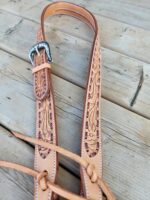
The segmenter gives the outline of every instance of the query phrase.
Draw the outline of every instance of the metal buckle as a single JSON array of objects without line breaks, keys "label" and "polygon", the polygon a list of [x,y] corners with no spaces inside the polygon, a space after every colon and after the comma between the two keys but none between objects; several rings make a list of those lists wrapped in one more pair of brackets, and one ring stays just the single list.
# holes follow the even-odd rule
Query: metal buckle
[{"label": "metal buckle", "polygon": [[45,49],[46,54],[48,59],[48,62],[52,62],[51,52],[50,51],[50,47],[47,41],[42,41],[36,44],[32,47],[31,48],[29,52],[29,58],[32,65],[34,65],[34,58],[35,54],[40,55],[40,50]]}]

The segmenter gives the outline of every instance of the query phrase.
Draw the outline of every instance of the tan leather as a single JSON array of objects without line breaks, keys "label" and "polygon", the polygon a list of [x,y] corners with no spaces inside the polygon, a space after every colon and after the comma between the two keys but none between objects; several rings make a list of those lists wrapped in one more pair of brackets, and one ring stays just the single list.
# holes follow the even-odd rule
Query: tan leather
[{"label": "tan leather", "polygon": [[[48,59],[45,50],[40,50],[34,57],[34,66],[32,70],[34,81],[34,90],[36,101],[36,108],[37,112],[36,119],[36,139],[25,136],[14,132],[15,136],[21,139],[35,144],[35,171],[16,164],[11,164],[0,160],[0,166],[5,167],[9,167],[23,172],[35,177],[35,191],[34,200],[46,200],[55,199],[53,194],[57,194],[67,199],[80,200],[90,199],[91,200],[102,200],[102,192],[105,194],[108,200],[115,200],[114,196],[107,185],[102,179],[102,158],[101,135],[100,112],[101,86],[101,59],[99,37],[99,31],[96,19],[90,12],[85,9],[74,4],[63,2],[56,2],[48,5],[44,10],[41,17],[41,27],[38,32],[37,37],[38,42],[45,40],[44,27],[44,21],[48,16],[58,14],[63,14],[78,18],[84,22],[90,27],[91,27],[94,33],[94,37],[89,68],[89,72],[86,90],[85,101],[82,130],[81,153],[81,157],[62,148],[57,146],[57,137],[55,113],[54,96],[51,78],[51,66],[48,62]],[[81,167],[81,180],[83,193],[84,197],[78,196],[69,192],[55,184],[58,164],[57,159],[57,152],[79,163]]]},{"label": "tan leather", "polygon": [[[101,64],[99,38],[98,27],[97,22],[95,18],[92,13],[83,8],[76,5],[64,2],[56,2],[58,3],[53,3],[47,6],[44,10],[41,17],[41,29],[38,35],[41,40],[45,40],[44,26],[44,21],[48,16],[58,14],[63,14],[78,18],[84,22],[90,27],[91,27],[94,32],[94,38],[89,69],[89,74],[86,93],[84,113],[83,120],[82,137],[81,152],[82,157],[84,157],[90,162],[94,163],[96,171],[100,178],[102,175],[102,162],[101,141],[100,118],[100,97],[101,93],[100,66]],[[88,198],[98,200],[102,200],[102,193],[98,186],[91,183],[91,181],[87,175],[85,169],[81,167],[81,176],[83,188],[84,195]]]},{"label": "tan leather", "polygon": [[[75,161],[81,165],[85,170],[89,178],[94,185],[98,185],[98,187],[102,189],[103,192],[106,196],[108,200],[115,200],[114,196],[107,185],[96,173],[94,164],[89,163],[88,161],[77,155],[71,152],[53,144],[48,143],[38,139],[31,138],[15,132],[13,132],[14,136],[25,141],[35,144],[35,145],[39,145],[45,148],[50,149],[63,155]],[[34,177],[38,184],[40,189],[44,192],[49,191],[49,190],[54,192],[60,196],[61,196],[67,199],[80,200],[94,200],[90,198],[87,198],[89,199],[82,197],[78,196],[64,189],[57,185],[52,183],[49,179],[47,171],[38,172],[38,171],[31,169],[21,165],[4,161],[0,161],[0,167],[4,167],[14,169],[19,171],[30,175]]]},{"label": "tan leather", "polygon": [[[83,119],[82,134],[81,155],[83,157],[91,163],[95,164],[95,170],[100,178],[101,176],[102,178],[102,157],[101,136],[101,131],[100,110],[101,88],[100,67],[101,67],[100,48],[98,30],[98,27],[95,25],[97,28],[95,32],[95,36],[93,45],[93,49],[91,57],[90,69],[88,79],[86,91],[85,103]],[[88,177],[84,168],[81,168],[81,173],[82,181],[84,182],[83,187],[84,194],[85,194],[87,198],[91,198],[97,200],[101,200],[102,198],[102,194],[100,190],[97,186],[92,184]]]},{"label": "tan leather", "polygon": [[[95,169],[95,165],[94,164],[89,162],[83,158],[61,147],[57,146],[53,144],[50,144],[46,142],[41,141],[43,140],[36,139],[29,137],[23,135],[15,132],[13,132],[14,136],[25,141],[32,143],[36,145],[39,145],[48,149],[50,149],[76,162],[82,166],[85,170],[87,175],[91,181],[93,185],[97,185],[98,187],[102,189],[103,192],[106,196],[108,200],[115,200],[115,198],[114,196],[107,185],[98,175]],[[32,173],[29,174],[33,176],[32,174],[34,170],[28,170]],[[26,173],[23,166],[23,172]],[[43,176],[40,175],[40,180]],[[45,187],[44,190],[48,188],[49,187]],[[12,164],[13,166],[16,164]],[[58,194],[61,195],[63,194]],[[87,198],[90,199],[92,198]],[[18,171],[18,168],[17,169]],[[43,172],[44,174],[44,171]]]},{"label": "tan leather", "polygon": [[[34,88],[36,100],[36,108],[37,112],[36,117],[36,138],[41,139],[44,141],[54,144],[57,144],[57,140],[56,119],[55,113],[54,96],[51,78],[51,68],[49,63],[47,63],[47,59],[45,53],[45,51],[41,51],[38,55],[34,57],[34,67],[32,70],[34,78]],[[54,183],[56,179],[58,164],[57,158],[57,154],[56,152],[41,146],[36,146],[35,149],[35,162],[34,166],[36,170],[41,171],[47,171],[49,176],[50,181]],[[38,183],[35,179],[35,190],[34,199],[37,200],[48,200],[53,199],[53,195],[51,190],[42,191],[38,184]],[[38,42],[40,42],[42,38],[40,34],[38,32],[37,41]]]},{"label": "tan leather", "polygon": [[[78,196],[77,195],[72,193],[49,181],[47,177],[47,173],[43,172],[39,172],[35,170],[33,170],[29,168],[17,164],[4,161],[0,161],[0,167],[10,168],[27,174],[33,176],[38,183],[41,189],[42,189],[43,185],[44,186],[43,191],[43,192],[49,191],[53,191],[54,192],[60,196],[62,196],[64,198],[72,200],[86,200],[85,198]],[[45,190],[45,186],[44,185],[46,185],[46,191],[44,191]]]},{"label": "tan leather", "polygon": [[49,63],[45,63],[40,65],[39,65],[33,68],[32,71],[33,74],[41,70],[46,69],[46,68],[51,69],[51,65]]}]

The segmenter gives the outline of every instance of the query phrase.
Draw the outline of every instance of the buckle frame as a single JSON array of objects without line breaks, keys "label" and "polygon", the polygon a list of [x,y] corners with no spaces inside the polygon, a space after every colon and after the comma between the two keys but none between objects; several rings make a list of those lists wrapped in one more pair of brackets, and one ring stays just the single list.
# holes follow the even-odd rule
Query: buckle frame
[{"label": "buckle frame", "polygon": [[48,59],[49,64],[50,63],[52,62],[52,58],[49,44],[47,41],[43,41],[39,42],[32,46],[29,52],[29,58],[32,65],[34,66],[34,58],[35,54],[40,55],[40,50],[45,49],[46,54]]}]

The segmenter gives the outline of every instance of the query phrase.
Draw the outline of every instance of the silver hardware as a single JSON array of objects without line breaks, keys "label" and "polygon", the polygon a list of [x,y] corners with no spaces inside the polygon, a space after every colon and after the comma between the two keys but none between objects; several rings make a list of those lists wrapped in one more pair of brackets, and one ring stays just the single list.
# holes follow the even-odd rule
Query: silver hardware
[{"label": "silver hardware", "polygon": [[29,58],[32,65],[34,65],[34,57],[36,53],[39,57],[40,53],[40,50],[45,49],[46,54],[48,59],[48,62],[52,62],[51,52],[50,51],[50,47],[47,41],[42,41],[36,44],[32,47],[31,48],[29,52]]}]

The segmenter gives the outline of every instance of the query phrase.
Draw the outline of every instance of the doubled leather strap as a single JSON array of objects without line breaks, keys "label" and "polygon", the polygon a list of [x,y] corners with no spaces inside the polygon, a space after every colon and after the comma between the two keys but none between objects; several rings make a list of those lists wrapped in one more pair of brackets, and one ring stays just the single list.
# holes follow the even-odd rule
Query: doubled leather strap
[{"label": "doubled leather strap", "polygon": [[[88,81],[87,84],[83,122],[82,134],[81,155],[87,160],[95,164],[95,169],[99,177],[103,176],[102,175],[102,164],[101,141],[100,118],[100,97],[101,93],[100,78],[100,57],[99,34],[97,22],[95,18],[92,13],[85,9],[74,4],[63,2],[57,2],[49,5],[44,9],[41,18],[41,27],[38,33],[38,42],[45,41],[44,22],[47,17],[58,14],[62,14],[71,16],[77,18],[82,21],[86,23],[92,29],[94,33],[94,38],[90,61]],[[56,124],[54,120],[54,104],[50,72],[49,68],[42,69],[39,67],[41,70],[35,73],[34,74],[35,95],[37,100],[37,138],[42,139],[51,143],[56,144]],[[53,169],[53,171],[51,180],[55,181],[56,169],[56,154],[52,151],[47,151],[48,156],[43,158],[39,152],[39,147],[36,147],[36,157],[35,168],[40,171],[44,169],[42,166],[49,164],[47,169],[45,170],[49,171],[51,178],[51,173]],[[99,187],[93,184],[87,175],[85,169],[81,166],[81,179],[83,187],[82,187],[85,197],[97,200],[102,200],[102,193]],[[40,127],[39,129],[41,118],[40,120],[41,112],[40,113],[41,108],[45,108],[47,115],[51,114],[52,118],[44,124],[53,124],[54,130],[48,125],[44,134]],[[48,58],[45,49],[39,52],[41,53],[36,54],[34,58],[34,63],[37,70],[37,66],[42,65],[46,62],[48,62]],[[38,193],[39,199],[44,195]],[[49,127],[50,132],[47,131]],[[46,151],[44,148],[44,152]],[[45,118],[46,121],[46,115]]]}]

